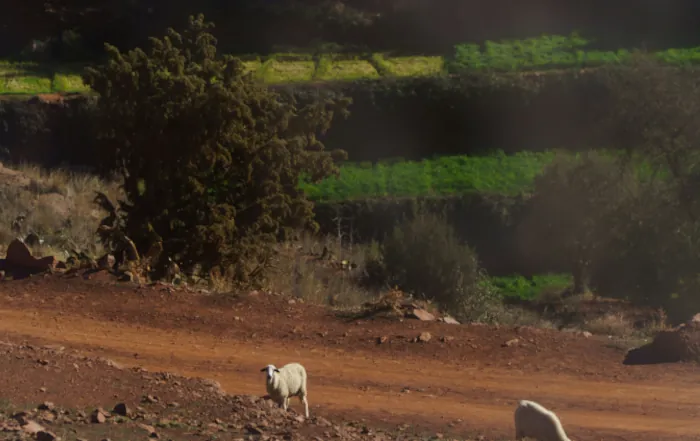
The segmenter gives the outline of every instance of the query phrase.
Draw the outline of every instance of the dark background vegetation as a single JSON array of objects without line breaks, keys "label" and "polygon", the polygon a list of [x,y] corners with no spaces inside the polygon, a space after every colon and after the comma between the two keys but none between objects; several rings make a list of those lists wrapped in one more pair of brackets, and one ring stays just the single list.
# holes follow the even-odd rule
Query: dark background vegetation
[{"label": "dark background vegetation", "polygon": [[187,16],[201,12],[215,19],[219,26],[215,34],[223,51],[237,54],[266,53],[280,46],[310,48],[329,42],[345,47],[359,47],[377,51],[388,50],[409,53],[446,53],[456,43],[528,37],[543,34],[567,34],[573,29],[597,38],[596,46],[602,48],[645,47],[649,49],[700,45],[697,29],[700,25],[700,5],[691,0],[622,0],[612,3],[602,0],[587,1],[565,0],[498,0],[486,2],[473,0],[308,0],[205,0],[194,2],[179,0],[28,0],[19,2],[6,2],[0,21],[0,57],[16,56],[34,40],[54,39],[54,59],[63,61],[102,54],[104,41],[108,41],[122,49],[144,45],[149,36],[162,35],[168,26],[183,27]]}]

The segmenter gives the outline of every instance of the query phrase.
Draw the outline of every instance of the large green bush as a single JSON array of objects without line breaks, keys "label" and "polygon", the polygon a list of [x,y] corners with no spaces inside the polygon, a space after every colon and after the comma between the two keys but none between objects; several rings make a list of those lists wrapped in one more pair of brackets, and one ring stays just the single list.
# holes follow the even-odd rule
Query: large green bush
[{"label": "large green bush", "polygon": [[[395,286],[418,297],[435,301],[444,308],[461,318],[467,320],[487,319],[496,296],[482,282],[485,276],[481,272],[476,254],[469,246],[460,243],[451,225],[434,214],[419,214],[413,218],[402,221],[386,239],[382,246],[382,258],[383,272],[391,286]],[[378,266],[374,263],[370,268]]]},{"label": "large green bush", "polygon": [[[230,56],[217,56],[215,38],[206,31],[212,26],[201,16],[190,19],[189,26],[182,35],[171,29],[163,39],[152,38],[148,51],[137,49],[124,53],[107,44],[109,59],[105,64],[87,70],[85,80],[100,96],[97,104],[99,139],[98,146],[105,169],[115,168],[123,177],[127,200],[120,203],[121,227],[142,253],[162,240],[163,257],[172,258],[187,270],[200,265],[205,270],[220,266],[240,279],[252,281],[262,276],[270,255],[271,245],[285,228],[313,227],[312,204],[297,187],[302,174],[315,181],[336,173],[334,159],[316,139],[316,134],[326,129],[335,115],[344,114],[349,103],[341,97],[327,99],[321,94],[301,106],[291,95],[283,95],[260,85],[244,73],[240,61]],[[343,151],[336,158],[344,159]]]}]

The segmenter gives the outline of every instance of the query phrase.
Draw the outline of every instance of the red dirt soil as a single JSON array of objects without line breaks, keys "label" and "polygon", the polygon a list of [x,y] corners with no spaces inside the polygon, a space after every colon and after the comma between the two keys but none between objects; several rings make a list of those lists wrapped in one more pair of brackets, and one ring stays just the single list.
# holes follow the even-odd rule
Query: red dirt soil
[{"label": "red dirt soil", "polygon": [[[142,287],[105,281],[98,275],[87,281],[83,277],[45,276],[0,283],[0,339],[62,345],[88,355],[105,357],[122,364],[217,380],[229,394],[265,395],[264,384],[260,368],[269,363],[279,365],[296,360],[304,364],[309,372],[309,398],[312,414],[342,418],[365,418],[369,424],[407,423],[425,432],[481,434],[493,439],[513,436],[512,414],[518,399],[533,399],[557,412],[571,438],[578,440],[611,439],[649,441],[700,440],[700,371],[695,364],[623,366],[624,353],[606,339],[540,329],[453,325],[406,320],[401,322],[384,319],[352,319],[325,308],[302,304],[281,296],[255,292],[238,296],[207,295],[175,291],[162,286]],[[61,397],[62,405],[84,405],[85,397],[94,395],[94,384],[84,391],[77,385]],[[426,331],[433,336],[428,343],[412,343],[413,338]],[[31,383],[32,371],[14,371],[25,383]],[[516,338],[519,342],[508,347],[503,343]],[[382,335],[389,339],[381,345],[376,342]]]}]

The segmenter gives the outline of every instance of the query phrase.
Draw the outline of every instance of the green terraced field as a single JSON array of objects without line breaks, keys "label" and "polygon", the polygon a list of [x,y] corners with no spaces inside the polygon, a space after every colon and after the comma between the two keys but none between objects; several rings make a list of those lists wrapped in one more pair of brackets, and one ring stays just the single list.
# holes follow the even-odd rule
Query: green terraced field
[{"label": "green terraced field", "polygon": [[446,196],[473,192],[507,194],[515,195],[530,188],[535,178],[555,157],[555,152],[534,153],[530,152],[522,152],[512,155],[500,153],[487,156],[448,156],[419,161],[386,161],[375,164],[365,163],[349,163],[341,166],[339,178],[329,178],[317,184],[301,183],[302,187],[310,199],[318,201],[339,201],[357,199],[390,197]]},{"label": "green terraced field", "polygon": [[[623,63],[631,57],[632,52],[628,50],[608,51],[585,50],[591,43],[587,40],[574,35],[570,36],[546,36],[521,40],[501,41],[488,41],[483,44],[459,44],[455,46],[453,54],[446,58],[439,56],[392,56],[382,53],[350,55],[346,54],[323,54],[317,57],[309,53],[279,53],[263,57],[243,56],[245,69],[262,81],[273,84],[315,81],[345,81],[386,77],[409,77],[459,73],[484,69],[506,72],[592,67],[613,63]],[[0,62],[0,94],[30,94],[60,92],[83,92],[87,91],[80,78],[81,66],[66,66],[54,68],[32,63],[20,63]],[[683,66],[700,64],[700,47],[662,50],[653,55],[670,65]]]},{"label": "green terraced field", "polygon": [[[299,54],[276,54],[266,58],[249,58],[243,61],[244,69],[262,81],[270,84],[316,81],[344,81],[377,78],[381,76],[425,76],[438,74],[443,71],[443,57],[422,56],[386,58],[380,54],[364,56],[344,57],[340,58],[332,54],[324,55],[317,62],[311,55]],[[20,63],[0,62],[0,94],[11,95],[15,94],[19,95],[64,92],[85,92],[89,89],[83,84],[80,74],[82,70],[81,66],[53,68],[34,63]],[[372,59],[377,57],[382,59],[388,67],[380,73]]]},{"label": "green terraced field", "polygon": [[[476,193],[515,196],[532,190],[535,179],[559,154],[579,158],[583,154],[563,151],[528,152],[524,151],[507,155],[500,150],[489,155],[477,156],[460,155],[439,157],[417,161],[407,161],[397,158],[371,163],[346,162],[340,166],[339,176],[328,178],[314,185],[302,180],[300,186],[311,200],[325,202],[381,198],[448,196]],[[650,164],[640,155],[628,159],[633,161],[637,176],[643,180],[653,176],[662,177],[667,173],[664,169],[654,171]],[[608,149],[596,149],[597,154],[607,157],[613,162],[624,152]]]},{"label": "green terraced field", "polygon": [[[475,44],[460,44],[455,46],[453,55],[446,63],[448,72],[453,73],[483,69],[507,72],[594,67],[606,64],[620,64],[629,60],[634,52],[624,49],[612,51],[584,50],[592,43],[588,40],[574,36],[546,36],[521,40],[488,41],[482,46]],[[671,49],[654,53],[657,58],[670,65],[685,66],[700,64],[700,47]]]},{"label": "green terraced field", "polygon": [[89,90],[83,83],[79,72],[83,66],[62,66],[58,69],[33,63],[13,63],[0,61],[0,95],[5,94],[37,94],[63,92],[85,92]]}]

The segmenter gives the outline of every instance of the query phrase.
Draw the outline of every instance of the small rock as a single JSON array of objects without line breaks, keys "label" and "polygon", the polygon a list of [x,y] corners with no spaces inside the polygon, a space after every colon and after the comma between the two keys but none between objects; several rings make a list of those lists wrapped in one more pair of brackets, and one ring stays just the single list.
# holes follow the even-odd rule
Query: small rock
[{"label": "small rock", "polygon": [[435,320],[435,316],[429,312],[423,309],[417,308],[416,308],[412,310],[412,311],[409,315],[409,317],[419,319],[417,320],[426,321],[433,321]]},{"label": "small rock", "polygon": [[417,338],[417,342],[421,342],[426,343],[430,341],[432,337],[432,335],[428,332],[422,332]]},{"label": "small rock", "polygon": [[36,433],[36,440],[39,441],[53,441],[57,440],[57,436],[53,433],[49,431],[40,431]]},{"label": "small rock", "polygon": [[21,424],[21,427],[24,432],[30,434],[36,434],[40,432],[45,430],[44,427],[33,421],[27,421],[27,423],[25,424]]},{"label": "small rock", "polygon": [[445,316],[440,319],[440,320],[445,323],[448,324],[460,325],[460,322],[453,318],[449,316]]},{"label": "small rock", "polygon": [[130,271],[124,271],[118,280],[124,282],[134,282],[135,278],[133,273]]},{"label": "small rock", "polygon": [[98,259],[97,264],[100,269],[110,269],[114,267],[116,262],[115,256],[111,254],[105,254],[105,255]]},{"label": "small rock", "polygon": [[159,401],[157,397],[151,395],[147,395],[142,398],[142,402],[147,403],[153,404],[158,402]]},{"label": "small rock", "polygon": [[41,419],[46,422],[52,422],[56,420],[56,416],[54,413],[50,412],[43,412],[41,415]]},{"label": "small rock", "polygon": [[331,426],[331,423],[326,419],[322,417],[318,417],[316,418],[316,422],[319,426],[323,427],[327,427]]},{"label": "small rock", "polygon": [[107,417],[106,413],[103,409],[99,408],[98,407],[91,415],[91,422],[97,424],[101,424],[106,422]]},{"label": "small rock", "polygon": [[138,424],[138,428],[139,427],[147,432],[148,432],[148,436],[151,438],[159,438],[159,436],[154,427],[149,425],[143,424]]},{"label": "small rock", "polygon": [[54,403],[46,401],[39,405],[38,408],[40,410],[53,410],[55,407]]},{"label": "small rock", "polygon": [[263,433],[263,431],[259,428],[251,424],[249,424],[245,426],[246,430],[251,434],[256,435],[262,435]]},{"label": "small rock", "polygon": [[107,366],[120,370],[124,370],[124,366],[122,365],[121,364],[109,359],[106,359],[104,360],[107,365]]},{"label": "small rock", "polygon": [[28,424],[29,420],[29,415],[27,412],[21,411],[23,412],[18,412],[12,415],[12,418],[18,422],[21,426]]},{"label": "small rock", "polygon": [[515,338],[510,340],[509,340],[502,344],[502,347],[510,347],[519,343],[519,339]]},{"label": "small rock", "polygon": [[112,412],[118,415],[126,417],[130,415],[130,410],[125,403],[119,403],[114,406],[114,407]]},{"label": "small rock", "polygon": [[454,340],[454,337],[452,336],[443,336],[442,338],[441,336],[441,341],[444,342],[449,342]]},{"label": "small rock", "polygon": [[382,344],[387,342],[388,341],[388,337],[386,336],[382,336],[377,338],[377,344]]},{"label": "small rock", "polygon": [[583,331],[581,334],[583,337],[588,338],[592,337],[592,333],[591,333],[587,331]]}]

